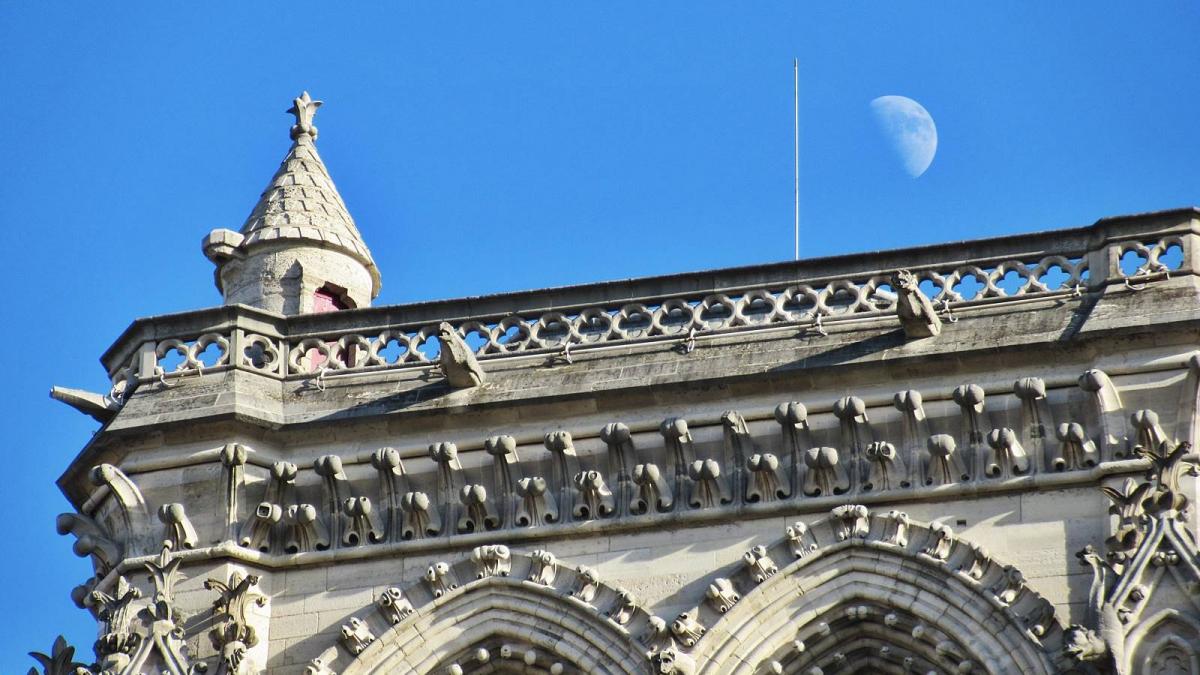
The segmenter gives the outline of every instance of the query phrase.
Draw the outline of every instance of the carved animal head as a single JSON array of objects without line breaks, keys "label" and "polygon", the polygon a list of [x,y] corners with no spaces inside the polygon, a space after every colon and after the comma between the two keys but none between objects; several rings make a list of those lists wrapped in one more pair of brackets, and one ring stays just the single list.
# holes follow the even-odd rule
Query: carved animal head
[{"label": "carved animal head", "polygon": [[447,322],[441,322],[438,327],[436,335],[442,342],[456,340],[460,339],[456,330],[452,325]]},{"label": "carved animal head", "polygon": [[892,274],[891,279],[893,286],[898,289],[904,291],[917,291],[919,281],[916,276],[911,272],[907,270],[897,270]]},{"label": "carved animal head", "polygon": [[1079,661],[1089,661],[1098,660],[1107,653],[1108,649],[1103,640],[1094,630],[1078,625],[1072,625],[1064,633],[1064,651],[1069,657]]},{"label": "carved animal head", "polygon": [[449,571],[449,565],[444,562],[439,562],[427,568],[426,577],[428,580],[433,581],[448,575]]}]

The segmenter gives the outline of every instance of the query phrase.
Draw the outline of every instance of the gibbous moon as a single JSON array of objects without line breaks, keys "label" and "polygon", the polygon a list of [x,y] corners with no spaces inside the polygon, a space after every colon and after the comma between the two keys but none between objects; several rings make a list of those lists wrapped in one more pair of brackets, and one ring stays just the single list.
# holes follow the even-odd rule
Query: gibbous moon
[{"label": "gibbous moon", "polygon": [[912,99],[903,96],[889,95],[879,97],[871,101],[870,106],[881,132],[886,136],[902,163],[906,172],[913,178],[919,177],[927,170],[934,158],[937,147],[937,131],[933,120],[925,108]]}]

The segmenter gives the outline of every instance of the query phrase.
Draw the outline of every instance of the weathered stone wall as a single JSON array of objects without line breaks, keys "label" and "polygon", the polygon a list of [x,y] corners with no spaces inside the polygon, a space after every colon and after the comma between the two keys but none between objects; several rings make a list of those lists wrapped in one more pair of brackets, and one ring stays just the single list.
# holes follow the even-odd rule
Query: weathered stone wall
[{"label": "weathered stone wall", "polygon": [[[1019,292],[934,304],[863,299],[889,278],[870,258],[856,284],[856,310],[834,311],[843,282],[831,275],[793,287],[821,288],[815,318],[787,313],[795,291],[766,286],[680,291],[679,298],[629,297],[657,285],[679,290],[681,279],[558,291],[579,300],[566,311],[536,305],[541,293],[413,308],[377,308],[324,317],[284,317],[233,307],[138,321],[104,357],[115,384],[106,424],[59,481],[80,512],[59,523],[98,570],[76,595],[102,619],[100,659],[119,673],[206,659],[220,672],[591,672],[897,672],[1102,672],[1156,672],[1191,653],[1185,638],[1199,625],[1189,595],[1200,578],[1190,504],[1200,364],[1193,335],[1200,323],[1191,214],[1096,228],[1089,248],[1063,260],[1080,286],[1034,286],[1057,258],[1041,249]],[[1006,240],[974,261],[948,263],[954,274],[989,265],[988,279],[1001,277],[1016,244]],[[434,308],[453,321],[441,344],[478,353],[426,351]],[[188,578],[173,585],[143,582],[145,566],[179,565]],[[444,374],[457,365],[482,374],[479,386],[450,387]],[[1145,269],[1116,270],[1130,240],[1148,254]],[[144,625],[113,609],[120,595],[158,620]],[[1149,265],[1173,245],[1186,253],[1173,269]],[[157,643],[140,637],[146,625],[179,628]],[[409,350],[392,361],[379,355],[394,341]],[[643,336],[630,328],[641,315],[656,327]],[[588,325],[608,333],[589,343]],[[585,320],[594,308],[612,322]],[[562,330],[580,341],[553,342]],[[142,594],[119,594],[127,581]],[[527,332],[510,344],[501,334]]]}]

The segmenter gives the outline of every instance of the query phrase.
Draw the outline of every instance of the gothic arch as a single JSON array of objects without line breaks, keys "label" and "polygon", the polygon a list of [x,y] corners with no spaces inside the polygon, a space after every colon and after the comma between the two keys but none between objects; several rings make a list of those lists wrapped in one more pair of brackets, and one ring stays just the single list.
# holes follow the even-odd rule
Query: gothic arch
[{"label": "gothic arch", "polygon": [[[982,549],[957,538],[942,524],[918,525],[899,512],[873,516],[861,505],[836,508],[831,517],[809,526],[799,522],[788,529],[788,538],[769,547],[757,547],[746,554],[743,569],[734,577],[713,583],[709,605],[697,610],[712,628],[696,642],[692,655],[698,672],[730,674],[837,672],[947,672],[1048,674],[1059,672],[1062,630],[1049,603],[1025,586],[1019,572],[990,558]],[[714,600],[723,588],[743,591],[731,604]],[[781,570],[774,561],[790,561]]]},{"label": "gothic arch", "polygon": [[[630,629],[647,625],[649,618],[628,593],[600,584],[594,573],[583,567],[575,569],[559,566],[553,555],[539,550],[532,554],[511,553],[503,546],[479,547],[470,559],[451,565],[440,563],[431,565],[423,583],[405,590],[389,589],[380,599],[376,616],[353,620],[343,628],[343,647],[356,654],[352,662],[336,670],[343,675],[426,673],[468,674],[473,673],[645,673],[649,670],[645,652],[637,643]],[[415,608],[411,600],[429,599]]]},{"label": "gothic arch", "polygon": [[1125,672],[1144,673],[1151,675],[1170,675],[1174,673],[1200,673],[1200,622],[1178,610],[1169,607],[1143,621],[1126,638],[1128,661],[1125,665]]}]

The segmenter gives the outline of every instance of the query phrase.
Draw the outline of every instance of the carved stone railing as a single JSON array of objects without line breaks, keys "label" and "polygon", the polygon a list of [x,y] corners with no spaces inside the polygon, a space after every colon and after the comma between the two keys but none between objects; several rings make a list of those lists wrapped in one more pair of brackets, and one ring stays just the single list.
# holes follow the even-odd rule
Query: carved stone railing
[{"label": "carved stone railing", "polygon": [[360,371],[427,367],[437,361],[436,327],[443,320],[454,326],[481,360],[589,349],[597,346],[689,338],[720,333],[880,318],[895,312],[896,294],[889,277],[897,269],[911,269],[938,311],[958,313],[979,305],[1012,302],[1015,310],[1030,298],[1097,292],[1117,283],[1132,288],[1173,275],[1194,274],[1198,242],[1195,209],[1103,220],[1085,228],[867,254],[417,304],[285,317],[237,305],[136,321],[101,358],[113,382],[112,398],[121,399],[133,383],[227,368],[245,369],[275,378],[308,377],[323,371]]}]

